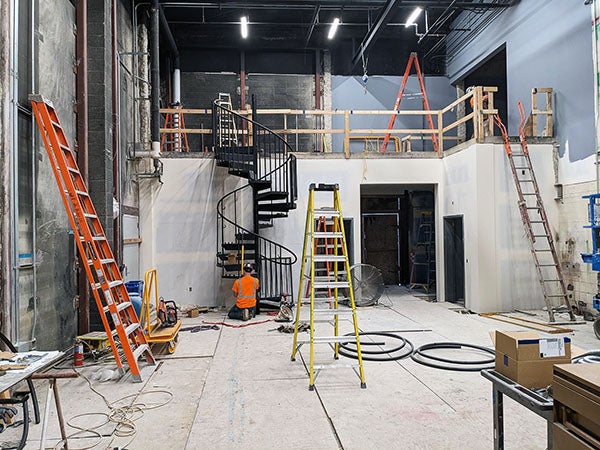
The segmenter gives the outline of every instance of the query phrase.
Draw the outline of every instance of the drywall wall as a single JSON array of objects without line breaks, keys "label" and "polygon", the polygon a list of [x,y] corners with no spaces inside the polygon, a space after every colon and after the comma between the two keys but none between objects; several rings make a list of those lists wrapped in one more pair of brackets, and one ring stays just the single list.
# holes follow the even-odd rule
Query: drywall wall
[{"label": "drywall wall", "polygon": [[[501,144],[481,144],[469,147],[444,158],[444,179],[440,192],[441,209],[445,216],[463,215],[464,220],[466,307],[477,312],[510,311],[516,308],[529,309],[542,307],[544,303],[529,245],[517,206],[517,195],[508,161]],[[530,145],[531,158],[551,227],[556,232],[559,226],[557,205],[554,199],[553,172],[553,145]]]},{"label": "drywall wall", "polygon": [[[516,135],[519,118],[516,108],[518,101],[522,101],[527,111],[531,109],[530,93],[533,87],[552,87],[554,91],[554,114],[555,133],[560,147],[559,182],[565,184],[588,181],[595,178],[595,169],[593,156],[595,152],[595,137],[593,91],[594,83],[592,60],[592,40],[591,7],[582,1],[546,0],[519,1],[516,6],[507,9],[479,33],[471,32],[468,39],[464,39],[465,33],[457,31],[448,37],[447,74],[453,83],[461,79],[502,46],[506,45],[507,69],[508,129],[510,134]],[[463,28],[470,16],[464,14],[454,24],[454,28]]]},{"label": "drywall wall", "polygon": [[[515,308],[540,308],[544,303],[528,243],[517,206],[517,196],[503,146],[499,143],[465,145],[440,158],[431,152],[427,158],[390,155],[355,155],[347,160],[340,154],[322,154],[298,153],[298,207],[290,212],[288,218],[275,220],[273,228],[262,230],[264,236],[288,247],[301,258],[309,188],[310,183],[335,183],[339,184],[344,218],[353,219],[352,242],[355,263],[360,262],[361,237],[360,222],[360,185],[434,185],[436,194],[436,253],[438,281],[437,298],[443,301],[443,218],[449,216],[464,215],[466,307],[476,312],[509,311]],[[177,302],[213,306],[219,306],[230,299],[230,280],[221,280],[215,257],[216,203],[222,195],[246,182],[242,179],[227,175],[225,169],[216,167],[212,156],[197,158],[184,157],[163,159],[165,169],[164,186],[142,182],[141,210],[143,271],[153,266],[159,269],[161,295],[175,298]],[[531,156],[552,228],[558,230],[557,206],[554,200],[553,146],[549,144],[530,145]],[[331,205],[332,194],[319,192],[315,194],[315,206]],[[293,270],[294,285],[297,290],[300,267],[297,263]]]},{"label": "drywall wall", "polygon": [[221,292],[221,284],[229,281],[220,279],[220,270],[216,266],[216,204],[226,190],[228,192],[236,187],[240,179],[236,177],[226,177],[226,169],[216,167],[214,159],[210,157],[184,158],[163,158],[164,166],[163,185],[152,179],[140,179],[140,192],[141,273],[153,268],[158,270],[159,286],[159,295],[167,299],[173,299],[179,304],[191,304],[213,306],[222,304],[224,298]]},{"label": "drywall wall", "polygon": [[[360,77],[340,76],[332,76],[332,110],[393,110],[402,78],[398,76],[369,76],[367,83],[363,83]],[[448,78],[442,77],[425,77],[424,81],[430,108],[434,110],[443,108],[456,99],[455,89],[451,85]],[[417,75],[409,76],[400,106],[401,110],[424,110]],[[359,129],[387,129],[390,118],[388,115],[376,116],[367,116],[353,115],[350,119],[350,128]],[[396,117],[394,128],[429,128],[423,116],[413,116],[401,115]],[[333,135],[333,152],[343,152],[343,135]],[[334,129],[344,130],[344,116],[335,115],[332,120]],[[413,144],[413,150],[433,150],[429,141],[424,144],[416,140]],[[351,142],[351,151],[355,152],[364,150],[364,141]],[[453,113],[448,113],[444,119],[449,119]],[[437,123],[436,117],[433,124]]]}]

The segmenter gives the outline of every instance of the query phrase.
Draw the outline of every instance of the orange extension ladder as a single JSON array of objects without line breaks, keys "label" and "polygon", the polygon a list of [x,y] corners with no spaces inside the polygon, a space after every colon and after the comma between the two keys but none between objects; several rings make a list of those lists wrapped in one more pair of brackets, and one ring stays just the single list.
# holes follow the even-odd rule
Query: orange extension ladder
[{"label": "orange extension ladder", "polygon": [[[426,93],[424,81],[418,60],[416,52],[412,52],[409,58],[396,99],[393,110],[398,111],[413,63],[415,67],[422,95],[423,95],[423,104],[426,111],[430,110],[429,104]],[[393,128],[397,114],[393,113],[390,118],[388,126],[388,133],[386,134],[381,147],[381,152],[385,152],[390,138],[390,132]],[[434,151],[439,152],[439,143],[434,131],[431,136]],[[433,132],[435,129],[431,115],[427,113],[426,118],[429,127]]]},{"label": "orange extension ladder", "polygon": [[[189,152],[189,146],[187,132],[180,130],[185,130],[185,121],[183,112],[179,112],[177,113],[167,113],[165,118],[164,129],[161,139],[161,151],[164,152],[168,151]],[[172,105],[172,109],[182,110],[182,104]],[[167,140],[166,135],[171,135],[171,139]],[[170,131],[172,130],[179,130],[177,131]]]},{"label": "orange extension ladder", "polygon": [[[88,190],[76,162],[76,157],[67,140],[54,107],[39,95],[31,95],[30,99],[35,117],[40,130],[69,220],[74,233],[80,255],[86,260],[85,269],[118,369],[123,375],[124,369],[114,337],[115,333],[118,338],[134,382],[142,382],[137,358],[145,354],[146,361],[153,365],[155,361],[136,313],[130,299],[120,272],[102,226],[89,195]],[[106,314],[109,312],[114,329],[112,329]]]}]

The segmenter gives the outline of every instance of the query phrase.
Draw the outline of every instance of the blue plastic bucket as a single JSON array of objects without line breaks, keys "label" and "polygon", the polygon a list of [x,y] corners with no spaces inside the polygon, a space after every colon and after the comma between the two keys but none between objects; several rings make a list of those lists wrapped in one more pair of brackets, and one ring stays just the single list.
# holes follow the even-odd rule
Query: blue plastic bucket
[{"label": "blue plastic bucket", "polygon": [[141,297],[143,294],[143,288],[144,282],[141,280],[133,280],[135,281],[131,281],[125,282],[125,284],[126,288],[129,293],[133,293],[137,294]]}]

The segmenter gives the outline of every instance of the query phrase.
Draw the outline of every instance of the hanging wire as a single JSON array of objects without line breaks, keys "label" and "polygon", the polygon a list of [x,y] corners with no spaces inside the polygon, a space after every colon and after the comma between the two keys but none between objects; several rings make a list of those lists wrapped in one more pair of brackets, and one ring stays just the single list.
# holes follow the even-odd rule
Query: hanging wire
[{"label": "hanging wire", "polygon": [[365,59],[364,51],[362,51],[361,54],[362,63],[363,67],[363,73],[362,80],[364,87],[364,93],[366,96],[367,92],[367,87],[366,87],[368,79],[367,69],[368,61],[368,57]]}]

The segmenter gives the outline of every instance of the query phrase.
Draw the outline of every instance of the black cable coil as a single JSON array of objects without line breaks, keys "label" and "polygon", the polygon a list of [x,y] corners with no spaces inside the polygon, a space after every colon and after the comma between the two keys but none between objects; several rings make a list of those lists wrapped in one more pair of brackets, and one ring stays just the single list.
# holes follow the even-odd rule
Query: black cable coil
[{"label": "black cable coil", "polygon": [[[362,348],[369,345],[385,345],[385,343],[376,343],[364,341],[361,341],[361,350],[362,360],[383,362],[400,360],[411,355],[414,349],[413,344],[405,338],[396,334],[385,332],[360,332],[359,335],[363,336],[367,335],[372,336],[383,336],[397,339],[401,341],[399,345],[390,349],[372,350],[366,350]],[[343,356],[354,359],[358,359],[356,345],[354,342],[349,342],[345,343],[340,343],[338,353]],[[398,355],[392,356],[393,353],[399,352],[405,348],[406,346],[408,348]],[[386,357],[364,356],[366,355],[387,355]],[[354,333],[348,333],[346,336],[354,335]]]},{"label": "black cable coil", "polygon": [[[485,369],[494,369],[494,357],[478,360],[460,360],[444,358],[425,353],[427,350],[442,349],[452,349],[469,348],[478,350],[490,354],[495,355],[494,350],[486,347],[471,344],[455,342],[444,342],[440,343],[432,343],[424,345],[415,350],[411,357],[416,362],[423,365],[444,370],[459,371],[479,371]],[[439,363],[429,361],[429,360],[438,361]]]}]

